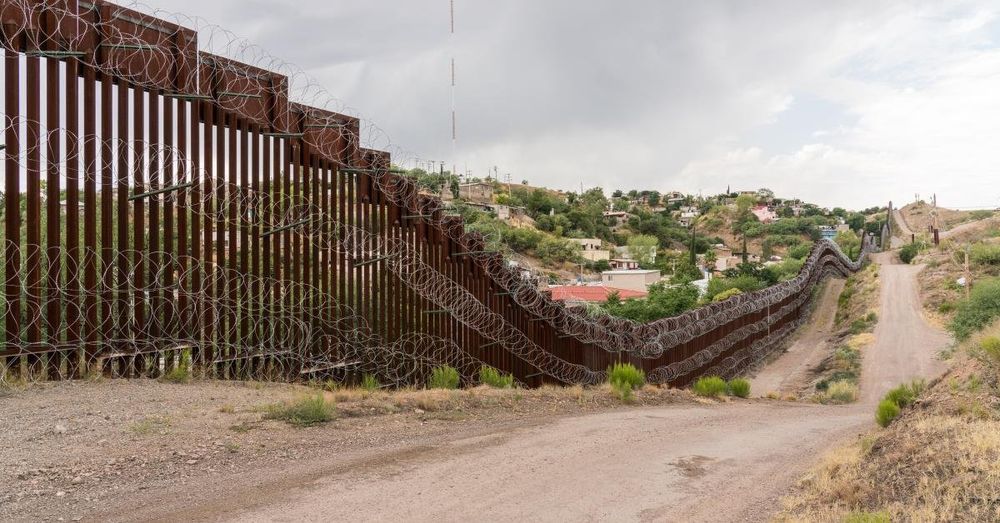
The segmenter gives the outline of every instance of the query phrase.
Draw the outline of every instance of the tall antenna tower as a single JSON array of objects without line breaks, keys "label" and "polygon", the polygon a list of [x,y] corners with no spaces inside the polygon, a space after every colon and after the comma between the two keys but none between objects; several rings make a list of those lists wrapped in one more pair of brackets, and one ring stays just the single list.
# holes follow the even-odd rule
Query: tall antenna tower
[{"label": "tall antenna tower", "polygon": [[455,21],[454,10],[454,0],[450,0],[450,25],[449,46],[452,52],[450,68],[451,84],[451,120],[452,142],[452,160],[453,164],[452,173],[456,172],[455,162],[457,146],[457,124],[455,104],[456,100],[455,94],[456,90],[456,80],[454,50]]}]

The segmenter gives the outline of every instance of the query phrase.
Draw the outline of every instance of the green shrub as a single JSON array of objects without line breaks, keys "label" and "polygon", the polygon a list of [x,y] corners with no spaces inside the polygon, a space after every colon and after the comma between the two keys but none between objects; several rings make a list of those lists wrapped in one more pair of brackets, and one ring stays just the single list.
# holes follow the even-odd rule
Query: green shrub
[{"label": "green shrub", "polygon": [[978,356],[986,363],[994,367],[1000,367],[1000,339],[994,336],[990,336],[981,340],[979,344],[979,352]]},{"label": "green shrub", "polygon": [[362,376],[361,385],[360,383],[361,388],[369,392],[373,392],[379,389],[381,385],[375,376],[371,374],[366,373]]},{"label": "green shrub", "polygon": [[970,250],[970,260],[979,265],[1000,265],[1000,245],[979,243],[972,246]]},{"label": "green shrub", "polygon": [[922,244],[918,242],[914,242],[906,245],[900,249],[899,255],[900,259],[903,263],[910,264],[922,248]]},{"label": "green shrub", "polygon": [[954,317],[949,325],[950,329],[959,340],[965,340],[972,334],[993,322],[1000,314],[1000,279],[993,278],[981,281],[972,288],[970,298],[959,303]]},{"label": "green shrub", "polygon": [[970,217],[974,220],[981,220],[989,218],[993,216],[994,211],[990,210],[975,210],[970,212]]},{"label": "green shrub", "polygon": [[192,377],[190,369],[187,365],[179,364],[164,374],[161,379],[166,382],[175,383],[186,383],[190,381]]},{"label": "green shrub", "polygon": [[428,386],[433,389],[458,389],[460,382],[460,377],[458,371],[454,368],[447,365],[435,367],[432,371]]},{"label": "green shrub", "polygon": [[943,302],[937,306],[937,311],[942,314],[947,314],[953,312],[956,308],[955,304],[951,302]]},{"label": "green shrub", "polygon": [[735,296],[743,294],[741,290],[737,288],[732,288],[721,292],[713,297],[712,300],[714,302],[720,302]]},{"label": "green shrub", "polygon": [[707,397],[720,397],[726,394],[727,390],[727,382],[720,377],[716,376],[706,376],[698,379],[692,387],[693,392],[698,396]]},{"label": "green shrub", "polygon": [[729,381],[728,386],[728,394],[742,398],[749,398],[750,390],[750,382],[747,380],[742,378],[738,378]]},{"label": "green shrub", "polygon": [[884,399],[892,401],[902,409],[913,403],[925,387],[925,383],[921,380],[916,380],[908,384],[902,384],[892,389],[886,393]]},{"label": "green shrub", "polygon": [[173,383],[186,383],[191,381],[191,350],[182,350],[178,355],[179,361],[177,361],[176,366],[165,373],[161,379]]},{"label": "green shrub", "polygon": [[844,404],[856,401],[858,394],[858,386],[853,381],[847,380],[831,381],[827,386],[825,392],[820,398],[820,402],[826,404]]},{"label": "green shrub", "polygon": [[901,410],[900,406],[890,399],[884,399],[877,405],[876,416],[876,422],[882,427],[886,427],[900,414]]},{"label": "green shrub", "polygon": [[808,257],[811,252],[812,248],[812,244],[801,244],[794,247],[790,248],[788,252],[788,257],[796,259],[803,260]]},{"label": "green shrub", "polygon": [[308,426],[327,422],[334,419],[336,408],[332,402],[328,402],[321,393],[314,396],[304,397],[294,402],[276,405],[272,405],[267,408],[266,419],[281,420],[296,426]]},{"label": "green shrub", "polygon": [[631,398],[633,390],[640,388],[645,384],[645,373],[631,364],[625,363],[616,363],[608,368],[608,380],[610,384],[623,400]]},{"label": "green shrub", "polygon": [[488,365],[482,365],[479,371],[479,382],[494,388],[502,388],[500,389],[512,388],[514,384],[514,378],[512,374],[504,373],[493,367]]}]

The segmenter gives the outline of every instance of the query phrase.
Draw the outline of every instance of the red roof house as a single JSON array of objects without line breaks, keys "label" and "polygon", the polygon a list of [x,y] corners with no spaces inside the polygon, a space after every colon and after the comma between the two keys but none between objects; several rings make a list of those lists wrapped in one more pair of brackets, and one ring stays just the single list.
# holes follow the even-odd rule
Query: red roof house
[{"label": "red roof house", "polygon": [[550,288],[552,295],[552,299],[558,301],[576,302],[603,303],[607,301],[609,295],[616,292],[621,299],[636,298],[646,297],[648,293],[639,291],[600,286],[559,286]]}]

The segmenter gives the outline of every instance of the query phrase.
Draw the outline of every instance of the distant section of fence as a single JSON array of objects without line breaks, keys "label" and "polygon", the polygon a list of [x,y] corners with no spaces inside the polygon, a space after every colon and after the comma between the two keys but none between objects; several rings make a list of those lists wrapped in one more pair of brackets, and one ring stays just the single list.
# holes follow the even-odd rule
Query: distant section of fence
[{"label": "distant section of fence", "polygon": [[846,275],[859,268],[872,243],[865,236],[860,260],[851,261],[830,241],[817,242],[798,278],[646,325],[611,317],[593,317],[550,300],[475,234],[466,234],[460,218],[448,215],[440,201],[420,194],[412,182],[389,171],[389,154],[360,147],[360,122],[355,118],[288,100],[288,77],[198,50],[198,34],[175,24],[99,0],[6,0],[1,3],[4,103],[2,266],[0,380],[79,378],[91,373],[125,377],[156,377],[180,367],[221,379],[352,379],[369,372],[388,385],[422,383],[434,365],[452,364],[470,381],[483,363],[511,373],[523,384],[601,382],[610,363],[628,361],[646,370],[650,381],[682,385],[702,374],[736,375],[765,357],[802,321],[811,292],[826,274]]}]

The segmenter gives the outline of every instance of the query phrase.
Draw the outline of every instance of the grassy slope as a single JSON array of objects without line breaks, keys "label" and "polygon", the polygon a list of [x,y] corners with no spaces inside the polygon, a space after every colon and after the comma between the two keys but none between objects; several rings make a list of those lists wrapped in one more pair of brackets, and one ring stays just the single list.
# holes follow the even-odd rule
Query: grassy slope
[{"label": "grassy slope", "polygon": [[[901,416],[886,428],[873,431],[852,445],[832,451],[801,483],[798,490],[784,500],[785,509],[778,521],[1000,521],[1000,393],[998,389],[999,367],[970,356],[978,345],[978,337],[958,347],[953,368],[923,394],[914,406],[906,408]],[[983,334],[1000,335],[999,323]]]}]

